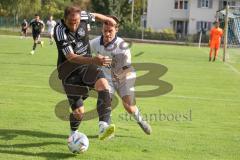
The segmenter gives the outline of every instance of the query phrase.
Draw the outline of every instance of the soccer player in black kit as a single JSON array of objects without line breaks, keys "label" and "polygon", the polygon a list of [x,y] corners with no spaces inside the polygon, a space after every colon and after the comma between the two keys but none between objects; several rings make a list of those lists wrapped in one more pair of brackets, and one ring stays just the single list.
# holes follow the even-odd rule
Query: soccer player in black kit
[{"label": "soccer player in black kit", "polygon": [[[83,101],[88,97],[88,89],[95,89],[96,92],[98,92],[97,109],[98,114],[99,118],[99,139],[102,140],[112,137],[115,131],[115,125],[110,123],[111,105],[111,101],[108,82],[99,66],[107,66],[111,64],[111,59],[108,57],[99,55],[92,57],[90,50],[89,39],[88,35],[89,27],[89,23],[95,19],[105,23],[109,23],[113,24],[117,23],[113,19],[103,15],[95,13],[90,13],[83,11],[81,12],[80,8],[76,6],[67,6],[64,12],[64,19],[54,27],[54,38],[57,46],[58,52],[58,67],[59,77],[61,80],[69,101],[69,103],[73,112],[69,116],[70,122],[71,132],[70,136],[78,132],[78,128],[82,119],[83,119],[84,111]],[[80,93],[76,93],[76,90],[80,88]]]},{"label": "soccer player in black kit", "polygon": [[44,42],[40,40],[40,34],[44,31],[45,25],[43,21],[41,19],[40,21],[40,16],[37,14],[35,14],[35,19],[31,20],[30,25],[29,23],[29,28],[31,25],[32,29],[32,34],[34,42],[32,51],[30,52],[32,55],[36,52],[35,51],[37,44],[40,44],[42,47]]},{"label": "soccer player in black kit", "polygon": [[28,37],[27,36],[27,33],[28,23],[26,19],[24,19],[21,25],[21,39],[24,38]]}]

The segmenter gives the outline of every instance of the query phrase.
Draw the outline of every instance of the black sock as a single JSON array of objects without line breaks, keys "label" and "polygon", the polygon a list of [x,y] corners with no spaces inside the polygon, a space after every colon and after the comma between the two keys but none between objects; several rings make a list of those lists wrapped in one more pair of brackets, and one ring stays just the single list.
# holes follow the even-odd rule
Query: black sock
[{"label": "black sock", "polygon": [[34,43],[33,48],[33,50],[35,50],[37,45],[37,43]]},{"label": "black sock", "polygon": [[81,120],[76,119],[73,114],[72,112],[69,117],[71,130],[74,131],[76,131],[78,128],[81,122]]},{"label": "black sock", "polygon": [[213,58],[209,57],[209,61],[213,60],[211,59]]},{"label": "black sock", "polygon": [[99,117],[99,121],[103,121],[108,123],[109,125],[110,123],[111,107],[111,101],[110,94],[108,90],[104,90],[106,91],[100,91],[98,92],[97,109],[98,115]]}]

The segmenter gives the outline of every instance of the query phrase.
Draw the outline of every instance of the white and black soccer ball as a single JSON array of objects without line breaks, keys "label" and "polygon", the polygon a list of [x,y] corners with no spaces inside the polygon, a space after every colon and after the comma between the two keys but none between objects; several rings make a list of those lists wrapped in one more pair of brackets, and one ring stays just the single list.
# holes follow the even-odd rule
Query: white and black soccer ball
[{"label": "white and black soccer ball", "polygon": [[86,135],[82,133],[78,132],[77,132],[73,134],[69,137],[68,142],[68,146],[69,150],[73,153],[82,153],[86,152],[89,146],[89,141]]}]

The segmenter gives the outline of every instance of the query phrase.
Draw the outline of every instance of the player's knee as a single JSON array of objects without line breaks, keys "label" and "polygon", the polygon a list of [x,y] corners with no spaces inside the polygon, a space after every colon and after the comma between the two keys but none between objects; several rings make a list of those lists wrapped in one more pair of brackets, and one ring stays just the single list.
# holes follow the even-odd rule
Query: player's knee
[{"label": "player's knee", "polygon": [[134,106],[131,105],[131,104],[123,102],[123,105],[126,111],[130,114],[134,113],[134,110],[135,112]]},{"label": "player's knee", "polygon": [[72,112],[74,113],[72,113],[75,118],[76,119],[80,121],[83,119],[84,113],[84,107],[82,106],[77,108]]},{"label": "player's knee", "polygon": [[95,89],[98,91],[100,91],[109,90],[110,88],[108,82],[105,78],[101,78],[97,80],[95,85]]},{"label": "player's knee", "polygon": [[122,102],[124,107],[126,111],[130,114],[134,113],[136,108],[133,102],[132,101],[130,96],[125,96],[122,98]]}]

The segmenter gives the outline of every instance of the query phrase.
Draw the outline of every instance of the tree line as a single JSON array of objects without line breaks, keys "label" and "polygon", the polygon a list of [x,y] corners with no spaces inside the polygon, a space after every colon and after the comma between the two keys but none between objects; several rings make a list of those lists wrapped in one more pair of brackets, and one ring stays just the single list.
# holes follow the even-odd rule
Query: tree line
[{"label": "tree line", "polygon": [[128,0],[0,0],[0,17],[15,19],[16,24],[22,23],[18,21],[25,18],[30,19],[34,17],[34,14],[38,13],[44,19],[48,19],[49,15],[53,15],[55,19],[59,19],[63,17],[63,13],[65,6],[69,5],[73,3],[77,5],[81,6],[82,9],[87,10],[91,12],[95,12],[100,13],[107,15],[114,15],[118,17],[123,25],[127,25],[131,22],[132,4],[134,1],[134,20],[132,25],[140,26],[140,18],[143,12],[143,6],[147,6],[142,4],[147,2],[147,0],[134,0],[136,1]]}]

